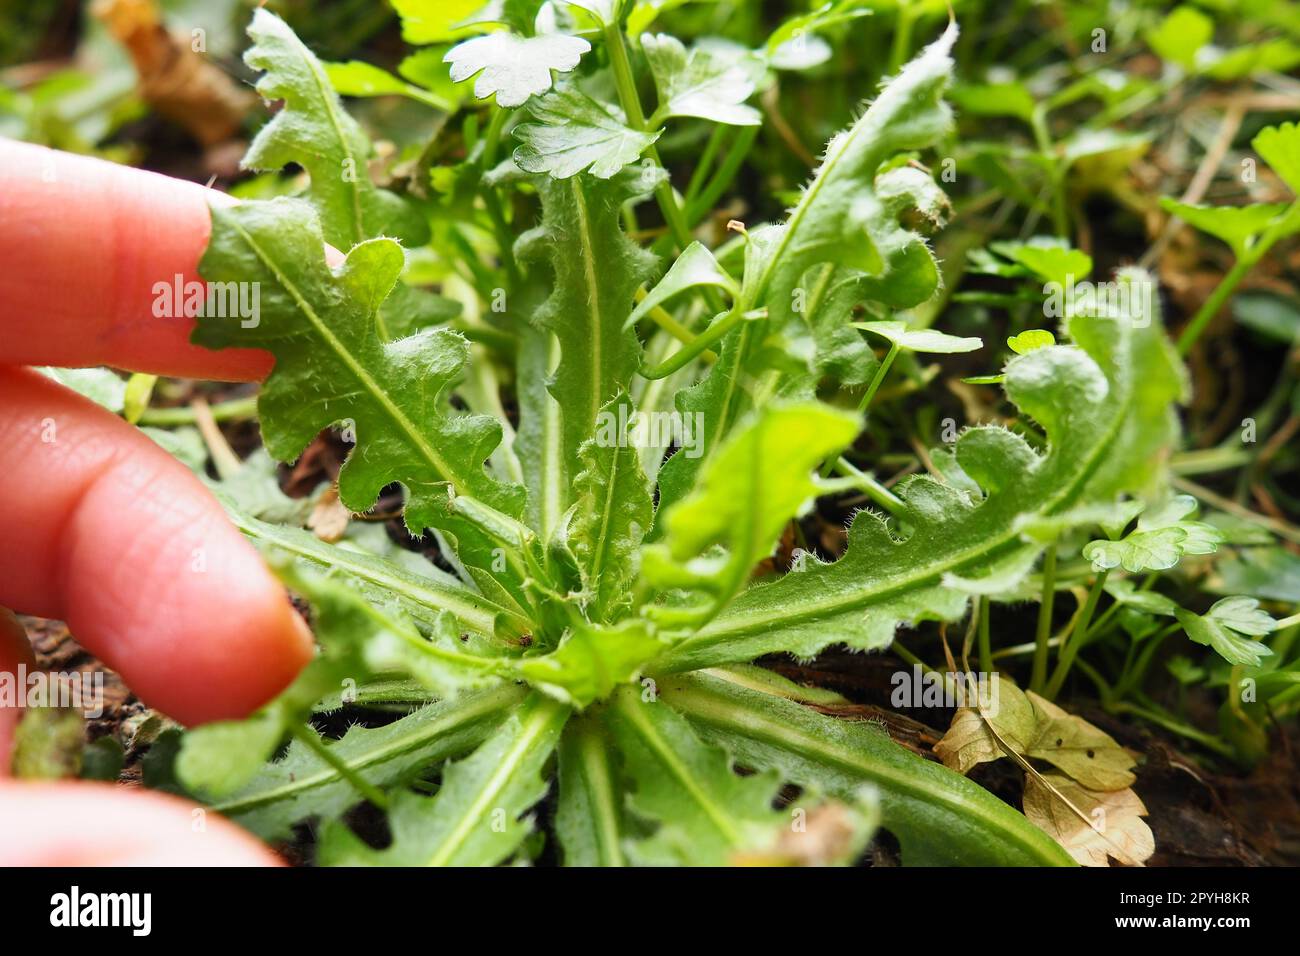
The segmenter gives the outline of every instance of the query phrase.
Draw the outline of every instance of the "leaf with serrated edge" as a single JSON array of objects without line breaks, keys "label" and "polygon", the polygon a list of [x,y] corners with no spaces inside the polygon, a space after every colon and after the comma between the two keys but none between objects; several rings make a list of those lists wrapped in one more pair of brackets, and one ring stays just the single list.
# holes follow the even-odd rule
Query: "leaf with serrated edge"
[{"label": "leaf with serrated edge", "polygon": [[872,723],[831,718],[779,697],[705,675],[668,675],[658,679],[659,698],[685,715],[705,739],[726,746],[736,761],[754,769],[777,769],[785,779],[848,800],[866,784],[879,790],[883,826],[899,840],[904,865],[1060,866],[1072,863],[1060,847],[1008,805],[966,778],[903,749]]},{"label": "leaf with serrated edge", "polygon": [[[646,194],[657,179],[647,185],[637,173],[629,171],[605,182],[581,175],[563,181],[541,176],[537,181],[543,204],[543,222],[520,240],[520,248],[529,255],[547,255],[554,275],[553,290],[534,320],[539,328],[557,336],[559,353],[547,386],[558,408],[529,408],[530,415],[556,413],[562,422],[556,466],[567,471],[579,465],[579,448],[594,435],[602,407],[628,390],[641,358],[641,346],[634,331],[625,327],[638,288],[648,279],[654,268],[654,256],[634,244],[621,229],[619,217],[623,203]],[[572,473],[541,488],[530,488],[530,494],[545,496],[562,513],[570,504]],[[526,423],[537,435],[542,421]],[[553,356],[537,356],[539,362],[549,363]]]},{"label": "leaf with serrated edge", "polygon": [[[322,742],[354,774],[382,789],[397,786],[447,759],[461,756],[481,743],[505,717],[506,713],[523,699],[526,691],[516,686],[504,686],[423,707],[390,724],[374,728],[352,726],[340,740]],[[281,759],[268,764],[244,787],[212,807],[265,839],[289,838],[293,825],[308,819],[329,824],[362,799],[352,783],[310,748],[295,739]]]},{"label": "leaf with serrated edge", "polygon": [[318,854],[325,865],[462,866],[491,866],[506,860],[532,831],[532,821],[522,816],[545,795],[549,785],[541,774],[557,744],[569,711],[565,706],[534,693],[470,757],[444,766],[441,789],[433,798],[402,790],[394,795],[388,812],[393,844],[383,850],[373,850],[339,822],[323,829]]},{"label": "leaf with serrated edge", "polygon": [[602,409],[606,427],[597,429],[596,437],[579,448],[580,471],[574,480],[575,505],[567,531],[567,542],[578,563],[586,593],[590,596],[598,620],[612,621],[630,601],[628,590],[639,569],[640,546],[653,518],[653,500],[649,483],[642,469],[635,434],[624,434],[620,420],[630,420],[635,411],[626,397],[614,400]]},{"label": "leaf with serrated edge", "polygon": [[1121,492],[1145,489],[1159,475],[1160,459],[1177,435],[1171,404],[1183,394],[1183,374],[1157,321],[1146,324],[1112,316],[1069,319],[1067,334],[1078,344],[1050,346],[1011,359],[1006,368],[1008,396],[1045,428],[1050,445],[1042,456],[1009,431],[985,427],[967,429],[956,441],[957,462],[987,493],[981,502],[925,476],[894,489],[906,503],[910,536],[900,542],[874,513],[861,512],[850,526],[847,554],[832,564],[811,563],[775,582],[750,588],[697,633],[672,648],[658,664],[677,670],[745,660],[780,649],[806,657],[834,642],[867,649],[888,645],[898,624],[927,619],[955,620],[967,611],[966,595],[941,586],[944,573],[976,578],[1008,552],[1021,546],[1020,528],[1026,522],[1065,514],[1085,504],[1110,502]]},{"label": "leaf with serrated edge", "polygon": [[743,104],[754,92],[755,86],[748,72],[740,66],[726,62],[705,49],[695,48],[688,52],[680,41],[668,34],[646,34],[641,37],[641,45],[654,76],[659,95],[659,117],[695,117],[731,125],[759,125],[761,117],[757,109]]},{"label": "leaf with serrated edge", "polygon": [[527,172],[547,174],[556,179],[567,179],[587,170],[598,179],[609,179],[625,167],[635,162],[644,150],[657,141],[660,133],[634,130],[613,110],[576,89],[570,88],[556,91],[533,101],[528,107],[531,121],[516,126],[514,134],[521,144],[514,152],[514,158],[519,167]]},{"label": "leaf with serrated edge", "polygon": [[191,339],[204,347],[261,347],[273,352],[277,361],[258,398],[265,447],[279,460],[292,461],[324,427],[345,419],[354,424],[358,442],[339,474],[339,497],[355,513],[369,509],[384,486],[398,480],[408,491],[405,520],[416,534],[429,527],[453,529],[461,546],[457,556],[467,565],[491,567],[493,542],[447,513],[448,492],[469,496],[511,516],[522,514],[524,490],[491,477],[482,465],[500,441],[501,425],[491,417],[458,415],[447,404],[447,392],[460,375],[469,351],[461,335],[447,330],[428,330],[394,342],[381,341],[372,333],[376,308],[396,282],[404,262],[400,246],[388,239],[370,240],[355,246],[337,269],[328,268],[317,218],[301,200],[277,199],[212,210],[212,234],[199,269],[209,281],[259,282],[261,314],[255,326],[217,317],[201,317]]},{"label": "leaf with serrated edge", "polygon": [[498,107],[509,108],[520,106],[531,97],[550,90],[553,83],[552,72],[569,72],[576,68],[583,54],[590,50],[590,44],[583,38],[557,34],[523,37],[507,32],[497,32],[463,41],[448,52],[443,60],[451,65],[451,77],[454,82],[462,82],[478,75],[474,88],[474,95],[481,100],[495,96]]},{"label": "leaf with serrated edge", "polygon": [[768,320],[744,323],[723,340],[717,359],[704,380],[678,394],[676,403],[679,413],[704,415],[703,457],[692,459],[677,453],[663,467],[660,478],[661,509],[688,493],[700,468],[751,408],[771,399],[771,394],[750,384],[757,378],[754,367],[768,333],[784,338],[775,349],[790,361],[790,352],[807,355],[803,370],[782,387],[790,397],[812,397],[819,378],[813,338],[827,339],[832,329],[811,330],[799,307],[806,299],[805,277],[818,265],[837,264],[852,274],[854,301],[875,300],[896,308],[914,307],[932,297],[941,281],[936,261],[923,236],[899,223],[902,216],[915,208],[930,218],[938,218],[943,195],[929,175],[908,166],[880,171],[894,156],[936,144],[951,126],[951,112],[941,99],[951,75],[950,49],[958,33],[953,25],[891,80],[853,126],[831,138],[819,167],[783,225],[760,226],[747,230],[741,300],[745,308],[767,308]]},{"label": "leaf with serrated edge", "polygon": [[403,199],[372,184],[366,167],[373,148],[363,129],[344,110],[326,75],[325,67],[279,17],[262,8],[255,10],[248,32],[254,43],[244,56],[248,66],[263,72],[255,89],[268,101],[283,101],[284,105],[259,132],[241,163],[246,169],[275,171],[295,163],[308,170],[311,182],[306,194],[318,212],[326,241],[344,251],[367,239],[387,235],[420,242],[427,238],[427,227]]}]

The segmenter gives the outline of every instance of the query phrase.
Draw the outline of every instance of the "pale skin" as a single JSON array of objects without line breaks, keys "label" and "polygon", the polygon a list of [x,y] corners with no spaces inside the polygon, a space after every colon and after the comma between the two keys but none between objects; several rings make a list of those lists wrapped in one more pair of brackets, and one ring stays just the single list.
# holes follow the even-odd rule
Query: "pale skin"
[{"label": "pale skin", "polygon": [[[272,357],[260,350],[211,351],[189,344],[192,319],[154,317],[152,287],[179,274],[192,281],[210,231],[209,202],[228,199],[196,185],[91,159],[0,139],[0,542],[0,671],[12,670],[32,654],[20,624],[7,609],[66,621],[79,642],[117,672],[145,702],[187,725],[246,715],[283,689],[313,654],[310,633],[257,553],[227,519],[218,503],[189,470],[122,420],[23,365],[93,366],[226,381],[259,381],[272,369]],[[193,864],[257,865],[277,862],[268,849],[233,825],[176,798],[86,782],[40,784],[0,780],[0,865]],[[0,778],[7,773],[16,711],[0,709]]]}]

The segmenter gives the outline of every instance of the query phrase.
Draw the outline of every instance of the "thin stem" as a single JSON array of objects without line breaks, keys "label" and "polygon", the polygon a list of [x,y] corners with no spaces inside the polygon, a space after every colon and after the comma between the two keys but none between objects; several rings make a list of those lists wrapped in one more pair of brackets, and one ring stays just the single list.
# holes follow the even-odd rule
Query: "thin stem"
[{"label": "thin stem", "polygon": [[[881,384],[884,380],[899,351],[899,343],[891,341],[890,347],[885,357],[880,363],[858,405],[858,413],[865,415]],[[842,459],[838,457],[832,457],[823,464],[821,471],[821,477],[829,477]]]},{"label": "thin stem", "polygon": [[1146,645],[1138,656],[1131,670],[1125,670],[1116,684],[1114,698],[1118,700],[1123,699],[1132,691],[1139,688],[1156,653],[1166,638],[1180,629],[1181,624],[1175,621],[1157,633],[1147,638]]},{"label": "thin stem", "polygon": [[1047,550],[1044,557],[1042,589],[1035,641],[1035,648],[1031,672],[1030,689],[1041,693],[1047,674],[1048,643],[1051,635],[1051,627],[1054,605],[1056,576],[1057,554],[1056,546],[1052,545]]},{"label": "thin stem", "polygon": [[981,671],[988,675],[994,672],[991,648],[990,619],[990,606],[991,602],[986,596],[979,600],[978,652]]},{"label": "thin stem", "polygon": [[735,307],[731,312],[719,320],[715,320],[705,331],[659,364],[651,367],[642,367],[638,373],[644,378],[653,380],[666,377],[681,369],[692,360],[706,351],[740,323],[748,315]]},{"label": "thin stem", "polygon": [[926,673],[934,674],[943,677],[947,678],[943,673],[927,664],[918,657],[901,645],[896,642],[889,648],[905,662],[914,666],[919,666]]},{"label": "thin stem", "polygon": [[687,218],[690,223],[689,211],[693,201],[704,187],[720,149],[728,127],[722,124],[716,124],[713,129],[694,171],[683,199],[687,212]]},{"label": "thin stem", "polygon": [[904,513],[907,509],[905,502],[871,475],[858,469],[845,458],[841,457],[831,462],[834,471],[852,480],[852,487],[861,491],[877,504],[896,515]]},{"label": "thin stem", "polygon": [[889,63],[889,73],[896,72],[909,58],[912,42],[913,29],[918,16],[919,10],[911,1],[899,4]]},{"label": "thin stem", "polygon": [[1144,707],[1128,702],[1118,702],[1112,707],[1115,713],[1127,713],[1143,718],[1172,732],[1195,742],[1220,755],[1232,759],[1235,755],[1232,747],[1216,737],[1180,721],[1174,717],[1157,710]]},{"label": "thin stem", "polygon": [[209,407],[203,398],[195,397],[191,403],[195,423],[208,449],[219,477],[223,480],[228,480],[242,469],[242,462],[225,438],[213,417]]},{"label": "thin stem", "polygon": [[1088,595],[1085,604],[1071,631],[1059,652],[1058,663],[1043,695],[1049,699],[1054,699],[1059,692],[1079,652],[1090,636],[1089,630],[1091,621],[1104,587],[1109,570],[1100,571]]},{"label": "thin stem", "polygon": [[[654,323],[674,338],[683,343],[689,345],[695,341],[697,335],[688,328],[679,322],[661,306],[655,306],[646,314]],[[704,360],[711,362],[716,361],[717,355],[709,350],[700,354]],[[647,292],[642,288],[637,290],[636,300],[638,304],[646,298]]]},{"label": "thin stem", "polygon": [[1300,213],[1300,201],[1294,203],[1283,213],[1274,219],[1272,225],[1259,235],[1252,246],[1242,254],[1211,295],[1197,311],[1179,338],[1177,345],[1179,354],[1186,355],[1211,321],[1245,276],[1268,252],[1277,241],[1294,229],[1294,220]]},{"label": "thin stem", "polygon": [[[605,26],[604,33],[620,103],[633,130],[644,131],[648,128],[635,82],[621,24],[615,21]],[[677,244],[682,251],[691,244],[692,238],[686,219],[669,180],[665,179],[656,187],[655,196]],[[658,167],[665,168],[656,148],[652,143],[646,150],[647,154]]]},{"label": "thin stem", "polygon": [[333,768],[370,802],[381,809],[387,809],[388,801],[385,794],[359,774],[327,746],[310,726],[305,724],[295,724],[291,729],[292,736],[310,749],[323,761]]},{"label": "thin stem", "polygon": [[[140,426],[175,426],[196,424],[197,419],[194,409],[188,406],[170,408],[149,408],[144,411],[137,422]],[[219,403],[208,406],[208,411],[213,421],[219,422],[228,420],[252,418],[257,414],[257,396],[249,396]]]},{"label": "thin stem", "polygon": [[1039,104],[1032,112],[1030,120],[1038,150],[1050,164],[1049,173],[1049,182],[1051,190],[1051,210],[1055,231],[1059,237],[1069,238],[1069,224],[1066,208],[1064,184],[1064,171],[1051,138],[1046,119],[1047,109],[1046,104]]},{"label": "thin stem", "polygon": [[1213,292],[1202,304],[1179,336],[1177,348],[1180,355],[1187,355],[1191,349],[1240,283],[1255,264],[1256,260],[1255,256],[1246,256],[1236,261],[1230,271],[1225,275]]},{"label": "thin stem", "polygon": [[[513,236],[505,219],[503,208],[495,188],[489,187],[483,190],[484,202],[496,236],[499,256],[512,290],[521,284],[522,279],[513,251]],[[511,114],[510,110],[497,108],[493,113],[484,137],[483,170],[486,174],[495,164],[497,149],[505,126]]]},{"label": "thin stem", "polygon": [[760,126],[746,126],[741,129],[732,143],[721,165],[709,183],[695,199],[687,204],[686,215],[688,222],[694,226],[713,207],[726,189],[730,186],[749,152],[758,134]]}]

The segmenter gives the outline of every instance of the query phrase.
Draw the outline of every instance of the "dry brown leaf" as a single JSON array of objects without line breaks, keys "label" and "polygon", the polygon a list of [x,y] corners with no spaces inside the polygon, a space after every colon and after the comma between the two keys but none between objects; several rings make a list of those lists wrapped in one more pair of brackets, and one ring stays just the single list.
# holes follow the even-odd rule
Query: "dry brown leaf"
[{"label": "dry brown leaf", "polygon": [[981,712],[970,707],[957,710],[947,734],[933,747],[935,752],[949,769],[964,774],[979,763],[998,759],[1005,754],[988,725],[1017,753],[1022,753],[1035,738],[1038,722],[1032,705],[1024,692],[1010,682],[993,674],[989,696],[996,705]]},{"label": "dry brown leaf", "polygon": [[332,543],[340,540],[346,531],[352,514],[339,500],[337,488],[331,487],[324,492],[318,500],[308,518],[307,526],[321,540]]},{"label": "dry brown leaf", "polygon": [[[1041,781],[1033,775],[1027,776],[1023,802],[1024,813],[1028,819],[1055,839],[1081,866],[1108,867],[1110,858],[1123,865],[1140,866],[1155,852],[1154,835],[1142,818],[1148,811],[1132,788],[1103,792],[1086,789],[1063,773],[1052,772],[1042,775]],[[1085,814],[1092,823],[1082,820],[1061,797]]]},{"label": "dry brown leaf", "polygon": [[164,26],[155,0],[97,0],[92,10],[130,54],[138,75],[141,97],[160,114],[180,125],[205,146],[221,143],[239,132],[244,117],[256,102],[256,98],[194,48],[192,38],[172,35]]},{"label": "dry brown leaf", "polygon": [[1118,790],[1132,786],[1136,778],[1132,772],[1135,762],[1133,756],[1108,735],[1076,715],[1072,715],[1031,691],[1027,695],[1035,711],[1038,728],[1037,736],[1023,754],[1027,756],[1047,761],[1088,789],[1100,791]]}]

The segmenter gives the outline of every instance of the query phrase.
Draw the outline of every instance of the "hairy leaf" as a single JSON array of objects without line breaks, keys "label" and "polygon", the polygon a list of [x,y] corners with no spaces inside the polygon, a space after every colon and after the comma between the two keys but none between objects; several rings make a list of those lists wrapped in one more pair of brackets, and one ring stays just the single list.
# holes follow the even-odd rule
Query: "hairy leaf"
[{"label": "hairy leaf", "polygon": [[244,57],[250,67],[264,72],[255,88],[268,101],[283,100],[285,106],[260,130],[242,161],[247,169],[276,171],[295,163],[306,169],[312,179],[307,195],[318,212],[325,240],[343,251],[367,239],[390,235],[416,243],[427,238],[428,229],[402,198],[372,185],[367,166],[372,149],[368,136],[342,107],[322,64],[279,17],[262,8],[255,10],[248,32],[254,43]]},{"label": "hairy leaf", "polygon": [[[553,291],[535,319],[540,328],[553,332],[559,342],[559,360],[548,386],[562,420],[561,459],[567,470],[579,462],[580,447],[594,435],[602,407],[627,391],[642,354],[636,334],[625,326],[637,288],[647,280],[653,268],[653,256],[627,239],[618,222],[622,203],[646,194],[658,179],[646,182],[631,170],[606,182],[579,175],[566,180],[538,179],[543,205],[543,222],[520,242],[525,249],[545,249],[554,274]],[[566,509],[570,492],[566,487],[564,495]],[[533,495],[544,489],[531,488]]]},{"label": "hairy leaf", "polygon": [[626,862],[623,843],[626,824],[623,792],[615,774],[612,742],[603,722],[586,717],[574,717],[567,726],[559,747],[558,772],[559,797],[555,826],[566,866],[623,866]]},{"label": "hairy leaf", "polygon": [[906,751],[874,725],[824,716],[793,702],[703,675],[673,675],[659,680],[661,699],[687,716],[706,739],[725,745],[739,763],[756,769],[775,768],[795,783],[816,788],[828,794],[849,798],[867,784],[879,790],[883,826],[899,839],[905,865],[1070,865],[1070,860],[1060,848],[1013,809],[968,779]]},{"label": "hairy leaf", "polygon": [[296,200],[278,199],[213,210],[213,232],[199,269],[210,281],[259,282],[262,313],[256,326],[214,317],[200,318],[192,340],[209,348],[240,346],[268,348],[277,363],[258,397],[265,447],[279,460],[290,461],[325,427],[345,419],[355,426],[358,444],[339,473],[339,497],[351,511],[367,511],[385,485],[398,480],[408,491],[405,521],[416,534],[431,526],[453,531],[462,545],[459,556],[467,565],[490,566],[492,543],[448,513],[448,495],[467,495],[512,516],[522,514],[524,489],[503,483],[485,471],[483,463],[500,441],[501,427],[493,418],[457,414],[447,406],[447,392],[461,374],[469,350],[458,333],[433,329],[393,342],[380,341],[372,332],[376,308],[396,282],[404,260],[399,245],[385,238],[357,244],[337,270],[326,266],[320,226],[308,207]]},{"label": "hairy leaf", "polygon": [[371,849],[341,823],[324,829],[319,850],[321,860],[328,865],[455,866],[488,866],[498,864],[513,854],[532,829],[532,821],[522,815],[545,795],[548,785],[541,773],[555,748],[569,711],[562,705],[534,693],[495,732],[466,759],[445,765],[440,790],[433,798],[402,790],[393,796],[389,813],[392,845],[382,850]]},{"label": "hairy leaf", "polygon": [[640,544],[653,519],[653,501],[649,484],[641,466],[635,427],[624,429],[621,420],[635,413],[629,399],[616,399],[602,409],[607,427],[597,428],[596,437],[580,446],[579,457],[582,469],[574,480],[575,506],[567,532],[567,541],[579,566],[585,591],[595,608],[595,618],[609,621],[631,602],[629,588],[639,569]]},{"label": "hairy leaf", "polygon": [[[516,686],[505,686],[426,706],[392,723],[372,729],[354,725],[337,741],[325,743],[334,758],[355,775],[380,788],[396,787],[449,758],[457,757],[479,745],[504,719],[507,713],[523,699],[526,691]],[[352,783],[334,766],[296,739],[281,759],[265,765],[255,778],[239,791],[213,805],[214,809],[266,839],[287,838],[294,824],[310,819],[329,824],[362,799]]]},{"label": "hairy leaf", "polygon": [[[1006,367],[1008,396],[1045,428],[1051,445],[1042,456],[1011,432],[989,427],[969,428],[956,441],[957,462],[986,492],[983,501],[924,476],[896,489],[906,506],[910,534],[901,542],[877,516],[864,511],[852,522],[846,556],[831,564],[816,564],[745,592],[700,632],[672,649],[661,664],[679,670],[750,658],[780,649],[807,656],[836,641],[864,649],[888,645],[897,624],[931,618],[951,621],[965,612],[966,595],[941,584],[945,573],[975,579],[989,573],[1006,554],[1023,546],[1019,529],[1032,521],[1064,515],[1083,505],[1111,501],[1121,491],[1142,491],[1160,477],[1160,461],[1177,434],[1170,404],[1182,396],[1182,374],[1157,321],[1139,323],[1128,317],[1074,315],[1065,331],[1078,344],[1049,346],[1013,358]],[[1148,282],[1142,274],[1129,274],[1124,282]]]}]

